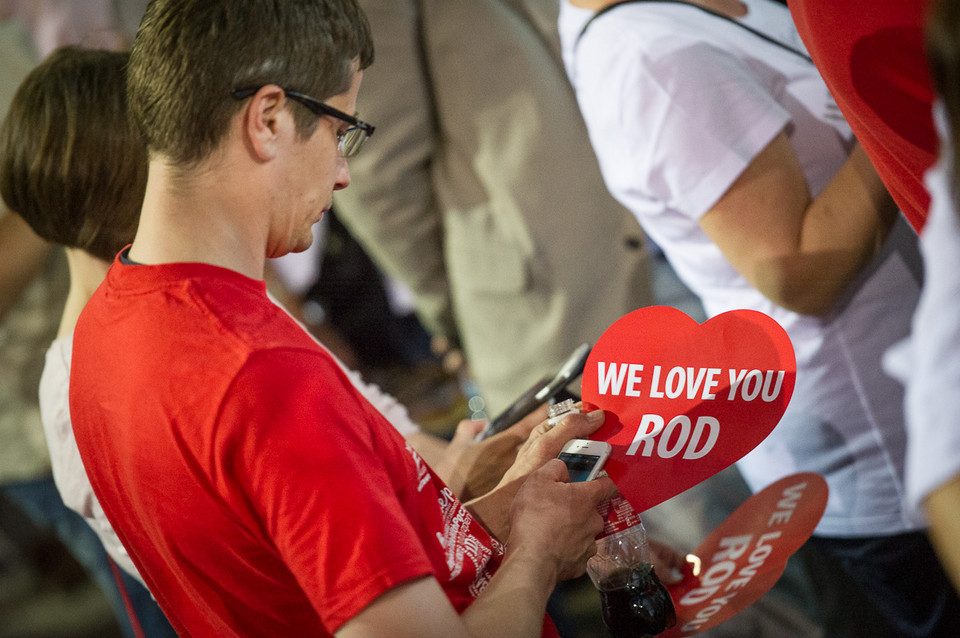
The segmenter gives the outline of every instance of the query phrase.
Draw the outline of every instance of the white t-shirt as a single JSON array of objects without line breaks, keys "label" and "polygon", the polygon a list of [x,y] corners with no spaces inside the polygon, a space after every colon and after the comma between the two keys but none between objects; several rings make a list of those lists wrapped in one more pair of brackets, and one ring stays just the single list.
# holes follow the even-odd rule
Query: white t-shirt
[{"label": "white t-shirt", "polygon": [[[83,465],[73,432],[69,408],[69,382],[73,340],[71,334],[55,339],[48,350],[39,388],[40,412],[52,465],[54,481],[65,505],[80,514],[98,535],[111,558],[123,569],[143,583],[143,580],[108,520],[94,493]],[[365,398],[405,437],[421,429],[410,418],[406,408],[391,396],[381,391],[378,386],[364,382],[360,374],[347,368],[334,357],[344,370],[349,379]]]},{"label": "white t-shirt", "polygon": [[[884,249],[828,317],[803,316],[776,306],[740,276],[700,227],[698,223],[756,156],[782,130],[788,134],[814,196],[821,191],[845,161],[854,139],[811,61],[753,35],[741,27],[687,5],[639,2],[620,6],[594,21],[578,44],[577,37],[592,13],[562,2],[559,25],[565,62],[608,188],[637,218],[648,235],[660,246],[681,279],[699,296],[709,317],[736,308],[758,309],[778,321],[789,334],[797,353],[797,381],[791,404],[774,433],[737,465],[754,491],[798,470],[818,472],[828,480],[831,500],[816,533],[829,536],[880,535],[916,529],[923,525],[907,513],[903,483],[905,436],[902,386],[882,372],[881,359],[886,348],[906,335],[919,292],[919,257],[912,231],[900,222]],[[755,25],[790,19],[788,13],[766,0],[747,0]],[[786,21],[774,32],[788,34],[792,24]]]}]

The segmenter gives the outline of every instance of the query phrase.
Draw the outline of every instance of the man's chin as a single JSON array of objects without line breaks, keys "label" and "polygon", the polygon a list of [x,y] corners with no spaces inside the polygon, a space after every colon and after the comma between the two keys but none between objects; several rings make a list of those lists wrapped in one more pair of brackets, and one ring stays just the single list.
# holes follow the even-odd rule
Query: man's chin
[{"label": "man's chin", "polygon": [[267,252],[267,259],[276,259],[289,254],[302,253],[308,250],[313,244],[313,236],[294,245],[288,245],[279,249]]},{"label": "man's chin", "polygon": [[306,251],[312,246],[313,242],[312,235],[307,241],[299,243],[292,248],[288,253],[301,253]]},{"label": "man's chin", "polygon": [[313,244],[313,233],[309,233],[306,237],[303,237],[299,243],[289,252],[296,253],[301,253],[309,249]]}]

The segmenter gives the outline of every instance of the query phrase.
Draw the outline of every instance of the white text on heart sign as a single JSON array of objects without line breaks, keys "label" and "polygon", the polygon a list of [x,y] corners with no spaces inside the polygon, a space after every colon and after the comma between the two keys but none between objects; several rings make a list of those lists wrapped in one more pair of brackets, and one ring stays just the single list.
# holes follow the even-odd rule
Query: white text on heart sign
[{"label": "white text on heart sign", "polygon": [[[682,631],[696,631],[728,603],[737,596],[741,589],[747,586],[763,566],[768,557],[773,553],[782,534],[782,530],[774,529],[761,534],[755,542],[755,534],[746,534],[721,539],[717,545],[719,550],[712,556],[710,566],[700,578],[700,587],[689,591],[678,603],[682,606],[700,605],[712,597],[709,604],[702,607],[694,618],[682,627]],[[767,521],[767,527],[772,528],[787,525],[808,484],[804,482],[785,488],[781,499]],[[749,548],[753,548],[747,557],[745,566],[743,558]],[[781,549],[777,555],[783,555]]]},{"label": "white text on heart sign", "polygon": [[[654,399],[679,399],[709,401],[760,401],[768,403],[777,399],[782,389],[785,371],[727,368],[726,380],[722,368],[672,366],[664,373],[664,366],[654,365],[651,369],[645,396]],[[694,424],[687,415],[680,414],[667,421],[660,414],[645,414],[641,417],[636,434],[625,454],[671,458],[683,452],[683,459],[700,459],[713,449],[720,432],[720,420],[711,416],[699,416]],[[644,365],[636,363],[616,363],[598,362],[598,394],[642,398],[645,382]],[[725,392],[717,393],[724,380],[728,381]]]}]

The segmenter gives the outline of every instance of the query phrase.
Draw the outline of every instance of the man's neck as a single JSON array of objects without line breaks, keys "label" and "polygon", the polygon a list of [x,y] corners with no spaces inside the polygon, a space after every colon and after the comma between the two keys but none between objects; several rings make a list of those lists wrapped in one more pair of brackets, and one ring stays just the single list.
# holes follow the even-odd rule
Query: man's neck
[{"label": "man's neck", "polygon": [[259,226],[251,222],[256,216],[249,211],[256,210],[257,202],[251,200],[250,193],[239,185],[244,181],[233,179],[231,173],[213,168],[201,168],[188,178],[179,177],[163,161],[151,161],[147,186],[138,229],[129,254],[131,260],[144,264],[179,263],[186,262],[205,263],[230,269],[255,279],[262,279],[265,261],[264,241]]},{"label": "man's neck", "polygon": [[78,317],[81,311],[105,277],[111,262],[100,259],[79,248],[65,248],[70,275],[70,286],[61,319],[57,336],[61,337],[73,332]]}]

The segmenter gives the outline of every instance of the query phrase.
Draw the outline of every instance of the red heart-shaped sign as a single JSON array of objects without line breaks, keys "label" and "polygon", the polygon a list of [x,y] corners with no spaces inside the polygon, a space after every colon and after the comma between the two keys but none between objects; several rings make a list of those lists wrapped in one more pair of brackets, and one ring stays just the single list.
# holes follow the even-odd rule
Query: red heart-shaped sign
[{"label": "red heart-shaped sign", "polygon": [[695,555],[702,561],[696,575],[690,574],[678,584],[668,588],[677,614],[677,623],[661,637],[668,638],[694,635],[715,626],[737,614],[757,600],[775,584],[785,569],[787,560],[812,534],[826,507],[828,492],[826,481],[816,473],[801,473],[782,478],[747,500],[696,549]]},{"label": "red heart-shaped sign", "polygon": [[767,315],[747,309],[720,314],[701,325],[681,311],[670,307],[654,306],[634,310],[611,325],[593,347],[582,376],[582,397],[586,408],[599,407],[607,412],[605,423],[591,438],[609,441],[614,452],[604,468],[633,507],[640,513],[682,492],[731,465],[759,444],[778,423],[791,397],[795,381],[796,362],[792,345],[783,328]]}]

